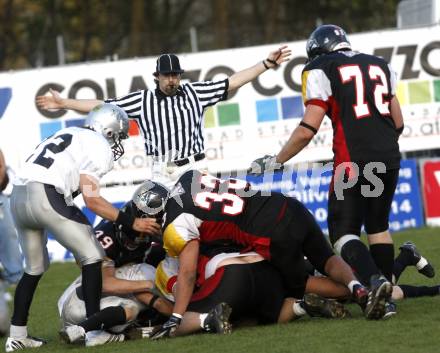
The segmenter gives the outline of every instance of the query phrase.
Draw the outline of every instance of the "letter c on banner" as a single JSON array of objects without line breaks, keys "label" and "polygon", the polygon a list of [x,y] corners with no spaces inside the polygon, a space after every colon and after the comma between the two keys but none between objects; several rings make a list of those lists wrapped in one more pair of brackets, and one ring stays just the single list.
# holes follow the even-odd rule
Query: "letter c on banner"
[{"label": "letter c on banner", "polygon": [[[54,119],[58,118],[62,116],[66,113],[66,110],[64,109],[53,111],[44,110],[39,107],[35,104],[36,108],[39,112],[39,113],[45,117],[50,119]],[[36,96],[40,96],[46,94],[49,90],[50,88],[59,92],[63,91],[65,87],[59,84],[55,83],[48,83],[44,85],[37,91]]]},{"label": "letter c on banner", "polygon": [[297,84],[293,79],[293,72],[295,67],[300,65],[304,65],[307,61],[307,57],[297,57],[291,60],[290,60],[286,66],[284,73],[284,79],[288,87],[292,89],[293,91],[298,92],[302,92],[302,85],[301,81]]},{"label": "letter c on banner", "polygon": [[440,43],[439,41],[435,41],[430,43],[424,47],[421,53],[420,60],[422,68],[429,74],[433,76],[440,76],[440,67],[436,68],[433,67],[428,60],[428,57],[431,52],[436,49],[439,50],[440,48]]}]

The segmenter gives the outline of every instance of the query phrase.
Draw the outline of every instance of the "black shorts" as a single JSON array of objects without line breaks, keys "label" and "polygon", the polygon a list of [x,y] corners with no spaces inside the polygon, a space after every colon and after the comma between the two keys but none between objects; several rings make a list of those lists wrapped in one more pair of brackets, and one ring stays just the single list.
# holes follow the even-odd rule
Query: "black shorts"
[{"label": "black shorts", "polygon": [[384,188],[383,192],[378,197],[366,197],[362,195],[361,190],[362,185],[368,185],[371,189],[375,188],[370,181],[366,179],[363,175],[360,175],[357,182],[353,187],[343,190],[344,200],[337,200],[335,191],[331,189],[329,196],[328,209],[328,224],[330,239],[333,244],[344,235],[351,234],[360,236],[362,224],[367,234],[372,234],[382,232],[387,230],[389,226],[389,215],[393,198],[399,175],[399,169],[386,170],[386,173],[378,173],[374,175],[382,181]]},{"label": "black shorts", "polygon": [[[244,317],[256,319],[262,324],[276,323],[278,319],[285,297],[285,292],[280,275],[272,265],[266,261],[249,264],[236,264],[224,266],[216,271],[224,274],[214,289],[207,296],[195,294],[188,307],[188,311],[193,311],[202,313],[207,312],[216,305],[222,302],[226,302],[232,309],[231,320],[233,321]],[[203,285],[199,292],[204,290]],[[206,281],[204,285],[210,285]]]},{"label": "black shorts", "polygon": [[287,200],[288,204],[284,217],[283,222],[286,222],[283,227],[278,227],[271,241],[271,262],[281,273],[288,296],[300,299],[303,297],[308,276],[308,268],[303,257],[306,256],[312,265],[320,272],[325,274],[325,265],[327,261],[334,253],[328,241],[313,216],[303,204],[295,199],[291,198]]}]

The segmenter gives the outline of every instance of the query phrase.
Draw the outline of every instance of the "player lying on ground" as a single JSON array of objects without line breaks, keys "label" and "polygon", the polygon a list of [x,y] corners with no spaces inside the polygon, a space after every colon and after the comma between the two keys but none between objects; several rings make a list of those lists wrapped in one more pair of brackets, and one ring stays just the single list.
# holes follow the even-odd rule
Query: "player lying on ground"
[{"label": "player lying on ground", "polygon": [[[230,321],[236,325],[243,321],[251,320],[261,324],[285,323],[304,315],[317,316],[331,318],[342,318],[346,316],[347,312],[343,305],[335,300],[323,298],[315,294],[306,294],[302,300],[287,297],[282,278],[278,270],[261,256],[254,252],[243,253],[235,252],[224,253],[226,247],[232,251],[229,246],[222,246],[217,248],[211,247],[209,251],[218,253],[211,258],[204,256],[200,256],[197,272],[196,289],[188,306],[189,311],[203,312],[221,303],[226,303],[232,310]],[[156,286],[165,297],[174,302],[178,281],[179,262],[177,258],[167,256],[159,265],[156,272]],[[306,292],[318,290],[324,293],[331,293],[336,296],[345,293],[346,287],[334,282],[330,278],[309,276],[306,287]],[[186,312],[180,325],[177,320],[155,331],[152,336],[153,339],[191,333],[193,328],[188,326],[184,322],[188,312]]]},{"label": "player lying on ground", "polygon": [[245,181],[233,179],[224,181],[196,171],[189,171],[180,178],[171,192],[172,197],[167,201],[163,235],[164,247],[170,257],[179,257],[179,269],[173,313],[169,323],[164,324],[164,329],[173,322],[177,323],[187,309],[194,289],[200,244],[207,244],[219,241],[228,241],[244,247],[250,251],[254,251],[270,262],[279,272],[283,278],[288,297],[300,299],[304,295],[308,276],[305,270],[304,255],[333,280],[348,287],[355,295],[360,305],[366,302],[364,311],[367,319],[381,319],[385,312],[385,297],[388,293],[388,288],[380,286],[369,292],[367,302],[367,291],[357,280],[349,266],[339,257],[335,255],[310,212],[298,201],[277,193],[266,196],[257,191],[253,192]]},{"label": "player lying on ground", "polygon": [[[164,252],[159,242],[156,232],[141,233],[125,227],[121,227],[113,222],[103,221],[95,229],[96,236],[105,251],[105,259],[102,266],[103,294],[100,304],[101,311],[86,320],[86,315],[81,283],[81,277],[77,278],[65,291],[59,300],[58,305],[63,327],[60,333],[62,338],[68,343],[73,343],[85,341],[87,347],[124,340],[123,332],[137,317],[140,312],[144,311],[143,320],[151,321],[157,318],[157,312],[169,316],[173,305],[167,300],[152,293],[155,275],[155,266],[164,258]],[[132,216],[142,218],[154,218],[160,223],[163,213],[162,205],[168,196],[168,190],[159,184],[147,182],[138,187],[132,199],[121,210]],[[217,331],[211,324],[220,321],[215,318],[221,314],[221,308],[215,308],[210,313],[202,315],[203,322],[200,326],[200,313],[191,313],[188,317],[188,327],[192,321],[197,322],[194,331],[204,328],[210,331]],[[102,328],[111,332],[103,331],[95,331]]]}]

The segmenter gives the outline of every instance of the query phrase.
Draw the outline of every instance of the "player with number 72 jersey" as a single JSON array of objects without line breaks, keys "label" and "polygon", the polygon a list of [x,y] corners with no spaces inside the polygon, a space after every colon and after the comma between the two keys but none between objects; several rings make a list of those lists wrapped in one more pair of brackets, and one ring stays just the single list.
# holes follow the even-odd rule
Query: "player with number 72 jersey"
[{"label": "player with number 72 jersey", "polygon": [[333,141],[334,163],[335,167],[344,162],[355,162],[361,167],[369,162],[383,162],[388,169],[399,168],[400,158],[398,141],[399,133],[391,116],[390,103],[396,92],[396,74],[382,58],[349,50],[350,51],[338,51],[320,56],[311,61],[304,67],[302,75],[302,87],[303,101],[306,106],[310,104],[317,105],[324,109],[327,116],[331,119],[334,133]]}]

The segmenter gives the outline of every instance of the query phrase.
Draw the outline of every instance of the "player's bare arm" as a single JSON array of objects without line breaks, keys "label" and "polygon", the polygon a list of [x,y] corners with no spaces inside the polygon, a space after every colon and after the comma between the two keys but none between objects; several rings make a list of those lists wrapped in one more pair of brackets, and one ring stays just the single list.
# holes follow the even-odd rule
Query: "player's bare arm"
[{"label": "player's bare arm", "polygon": [[306,147],[318,130],[325,115],[325,110],[318,105],[308,104],[304,116],[301,122],[292,133],[288,141],[283,147],[276,157],[276,163],[284,163],[300,152],[305,147]]},{"label": "player's bare arm", "polygon": [[169,316],[172,314],[173,307],[173,303],[164,298],[160,297],[158,297],[155,295],[149,292],[144,292],[140,293],[136,293],[135,296],[138,300],[147,305],[155,309],[164,315]]},{"label": "player's bare arm", "polygon": [[0,151],[0,192],[5,189],[9,181],[8,176],[6,170],[6,165],[5,161],[4,156],[1,150]]},{"label": "player's bare arm", "polygon": [[238,72],[229,77],[229,84],[228,91],[232,91],[237,89],[247,83],[251,81],[270,68],[274,68],[289,60],[290,60],[291,51],[286,45],[281,47],[274,51],[270,52],[266,59],[263,60],[253,66]]},{"label": "player's bare arm", "polygon": [[120,279],[115,276],[115,268],[112,266],[107,266],[102,268],[103,290],[102,288],[103,293],[117,295],[123,295],[127,294],[138,293],[148,291],[152,289],[154,284],[152,281],[146,280],[132,280]]},{"label": "player's bare arm", "polygon": [[37,106],[41,108],[46,110],[51,109],[70,109],[85,113],[87,113],[93,109],[96,106],[103,103],[103,100],[89,99],[76,99],[62,98],[59,92],[49,88],[50,95],[36,96],[36,102]]},{"label": "player's bare arm", "polygon": [[390,104],[390,108],[391,116],[394,122],[396,129],[396,130],[403,129],[404,124],[403,120],[403,116],[398,98],[395,95],[391,100]]},{"label": "player's bare arm", "polygon": [[193,292],[196,279],[197,263],[199,251],[199,242],[196,240],[191,240],[184,248],[179,257],[179,270],[176,284],[175,303],[173,312],[182,315],[184,314],[190,301]]},{"label": "player's bare arm", "polygon": [[91,176],[86,174],[80,174],[80,189],[85,203],[88,208],[95,213],[105,219],[122,224],[140,232],[143,232],[154,235],[160,234],[160,226],[154,218],[137,218],[131,219],[123,213],[123,211],[117,209],[109,202],[100,195],[100,191],[99,182]]}]

